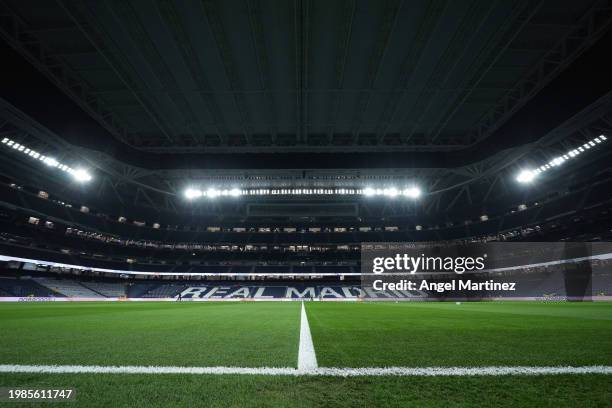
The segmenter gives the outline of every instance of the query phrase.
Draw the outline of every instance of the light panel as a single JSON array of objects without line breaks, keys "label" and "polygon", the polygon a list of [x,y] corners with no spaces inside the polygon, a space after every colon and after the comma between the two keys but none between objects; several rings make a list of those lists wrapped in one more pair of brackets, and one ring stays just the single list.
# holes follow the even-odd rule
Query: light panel
[{"label": "light panel", "polygon": [[517,181],[524,184],[533,182],[539,175],[553,168],[561,166],[566,162],[579,156],[593,147],[595,147],[608,139],[605,135],[600,135],[573,149],[564,154],[554,158],[549,162],[534,169],[524,169],[520,171],[516,178]]},{"label": "light panel", "polygon": [[49,167],[56,168],[71,175],[77,182],[88,182],[92,180],[91,174],[86,169],[74,169],[60,162],[56,159],[52,157],[44,155],[36,151],[14,141],[8,138],[3,138],[1,142],[2,144],[30,157],[35,160],[41,161]]},{"label": "light panel", "polygon": [[[86,170],[82,169],[76,169],[72,174],[75,179],[80,182],[86,182],[91,181],[92,177]],[[63,166],[66,167],[68,166]],[[63,170],[66,171],[68,170]]]},{"label": "light panel", "polygon": [[221,197],[261,196],[287,196],[318,195],[329,196],[333,195],[350,196],[362,196],[369,197],[380,196],[394,199],[405,197],[403,198],[417,199],[422,195],[421,188],[414,186],[400,188],[394,187],[380,188],[367,187],[363,188],[297,188],[239,188],[235,187],[228,189],[220,189],[211,187],[206,189],[199,187],[188,187],[184,192],[185,199],[192,200],[201,198],[214,199]]},{"label": "light panel", "polygon": [[518,175],[516,179],[518,182],[523,183],[528,183],[532,182],[539,173],[537,171],[531,170],[522,170]]}]

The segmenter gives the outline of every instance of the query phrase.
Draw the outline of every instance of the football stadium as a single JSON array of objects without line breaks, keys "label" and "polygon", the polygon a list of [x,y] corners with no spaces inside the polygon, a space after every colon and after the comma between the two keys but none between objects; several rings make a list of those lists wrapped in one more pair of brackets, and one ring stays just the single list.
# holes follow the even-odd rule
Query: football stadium
[{"label": "football stadium", "polygon": [[0,406],[143,407],[313,406],[416,407],[612,407],[612,0],[0,0],[1,91],[0,96]]}]

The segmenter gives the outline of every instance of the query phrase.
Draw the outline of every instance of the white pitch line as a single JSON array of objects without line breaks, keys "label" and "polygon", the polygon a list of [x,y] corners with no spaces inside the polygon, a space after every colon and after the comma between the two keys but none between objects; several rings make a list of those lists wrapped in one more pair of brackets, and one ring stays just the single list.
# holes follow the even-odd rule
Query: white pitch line
[{"label": "white pitch line", "polygon": [[484,376],[557,375],[570,374],[574,375],[593,374],[612,375],[612,366],[510,366],[468,367],[386,367],[346,368],[316,368],[308,370],[303,370],[287,367],[283,368],[265,367],[226,367],[222,366],[210,367],[139,366],[95,366],[73,365],[16,365],[6,364],[0,366],[0,373],[76,374],[184,374],[207,375],[226,375],[230,374],[247,375],[292,376],[319,376],[342,377],[371,376],[416,376],[425,377],[448,376]]},{"label": "white pitch line", "polygon": [[298,365],[298,370],[304,372],[314,370],[318,368],[316,356],[309,325],[304,303],[302,301],[301,308],[300,339],[299,340]]}]

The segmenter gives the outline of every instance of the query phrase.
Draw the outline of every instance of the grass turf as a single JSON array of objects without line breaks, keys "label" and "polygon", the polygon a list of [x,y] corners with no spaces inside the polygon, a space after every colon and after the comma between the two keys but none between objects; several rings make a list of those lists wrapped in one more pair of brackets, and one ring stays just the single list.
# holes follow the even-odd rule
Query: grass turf
[{"label": "grass turf", "polygon": [[[345,367],[387,366],[510,365],[612,365],[612,304],[602,303],[442,303],[312,303],[306,305],[319,365]],[[208,366],[212,365],[257,366],[296,366],[299,329],[299,303],[163,303],[0,304],[0,364],[67,364]],[[610,406],[612,399],[612,377],[604,375],[469,377],[296,377],[179,375],[0,374],[0,387],[77,387],[79,400],[73,406],[147,406],[406,406]]]},{"label": "grass turf", "polygon": [[118,302],[114,303],[90,303],[0,304],[0,363],[41,364],[124,365],[201,366],[214,366],[221,365],[254,367],[265,366],[296,367],[299,339],[300,303],[220,303],[161,302],[157,303]]},{"label": "grass turf", "polygon": [[612,303],[574,303],[480,302],[456,304],[452,303],[383,303],[365,302],[360,304],[340,303],[308,303],[308,316],[319,366],[349,367],[404,366],[475,366],[498,365],[518,366],[585,365],[612,365]]},{"label": "grass turf", "polygon": [[[502,377],[379,377],[340,378],[336,377],[297,377],[168,375],[164,376],[144,375],[74,375],[0,374],[0,386],[43,387],[72,387],[77,389],[77,401],[68,403],[68,407],[250,407],[276,406],[283,407],[343,406],[350,407],[370,407],[374,406],[397,407],[471,407],[475,406],[488,407],[510,406],[515,407],[606,407],[612,404],[612,388],[609,376],[593,375],[564,376]],[[8,408],[22,406],[49,406],[48,402],[37,404],[19,404],[11,402],[3,404]]]}]

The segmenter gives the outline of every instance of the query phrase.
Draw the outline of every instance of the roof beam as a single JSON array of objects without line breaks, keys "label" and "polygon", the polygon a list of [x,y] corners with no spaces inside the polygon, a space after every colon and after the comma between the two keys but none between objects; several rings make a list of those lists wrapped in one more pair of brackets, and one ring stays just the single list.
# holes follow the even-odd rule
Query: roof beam
[{"label": "roof beam", "polygon": [[331,96],[331,104],[332,108],[329,110],[327,132],[329,141],[331,141],[334,133],[341,100],[339,93],[343,88],[344,84],[344,78],[350,43],[352,34],[354,17],[356,8],[356,0],[346,0],[342,9],[342,16],[341,23],[338,25],[341,35],[338,36],[337,51],[337,57],[334,67],[336,88],[337,92],[333,92]]},{"label": "roof beam", "polygon": [[194,48],[188,34],[185,29],[185,25],[179,14],[174,1],[164,0],[157,0],[161,16],[178,46],[184,62],[187,66],[198,88],[199,93],[202,97],[213,120],[213,125],[223,144],[227,144],[227,136],[228,132],[222,112],[215,100],[210,84],[206,76],[206,71],[200,62],[197,52]]},{"label": "roof beam", "polygon": [[352,132],[355,138],[358,138],[362,128],[363,120],[369,106],[371,99],[370,91],[374,88],[387,50],[390,43],[391,35],[396,25],[403,4],[403,0],[398,1],[388,2],[380,29],[377,34],[377,39],[374,50],[370,56],[369,61],[367,75],[363,88],[369,91],[360,92],[356,105],[358,105],[353,118],[354,126]]},{"label": "roof beam", "polygon": [[260,0],[245,0],[249,15],[250,28],[251,36],[256,56],[258,70],[260,81],[261,91],[264,95],[268,104],[268,115],[269,129],[274,142],[278,134],[278,127],[276,121],[276,104],[274,94],[272,91],[272,82],[270,74],[270,64],[264,38],[264,30],[261,16],[262,14]]},{"label": "roof beam", "polygon": [[608,0],[600,0],[584,15],[576,25],[576,29],[572,30],[553,47],[527,75],[490,110],[471,133],[474,144],[488,137],[503,124],[545,86],[603,35],[612,25],[612,2]]},{"label": "roof beam", "polygon": [[[199,142],[202,127],[188,100],[180,90],[180,86],[176,80],[172,71],[167,65],[163,56],[159,51],[155,43],[148,34],[137,13],[130,3],[121,0],[108,3],[114,5],[113,10],[119,13],[118,17],[127,21],[124,25],[139,51],[147,61],[150,67],[162,85],[164,90],[176,90],[180,92],[167,92],[167,95],[176,107],[179,114],[183,116],[191,137],[195,143]],[[175,143],[179,143],[175,139]]]},{"label": "roof beam", "polygon": [[[234,58],[226,34],[219,16],[218,15],[215,4],[210,0],[201,0],[202,5],[205,17],[208,22],[217,46],[217,49],[225,70],[225,73],[232,91],[237,91],[241,89],[239,76],[235,66]],[[244,135],[250,143],[251,141],[252,129],[248,124],[250,121],[244,96],[240,93],[235,92],[232,96],[240,117],[240,122]]]},{"label": "roof beam", "polygon": [[69,1],[65,0],[56,0],[63,8],[80,30],[105,60],[109,66],[140,104],[145,111],[155,124],[162,134],[170,143],[174,143],[174,137],[170,129],[165,123],[161,116],[155,110],[149,102],[145,91],[142,91],[130,74],[124,69],[116,56],[108,48],[102,34],[95,29],[93,25],[88,23],[88,20],[83,12],[76,6]]},{"label": "roof beam", "polygon": [[402,92],[393,92],[387,100],[378,124],[376,132],[378,143],[381,144],[383,138],[397,114],[402,101],[405,95],[410,80],[417,67],[428,41],[437,25],[438,21],[442,14],[447,4],[447,0],[433,0],[428,5],[424,17],[421,21],[416,36],[402,62],[399,74],[394,83],[394,89],[398,89]]},{"label": "roof beam", "polygon": [[462,86],[463,90],[449,105],[450,109],[446,112],[438,120],[440,124],[430,131],[427,137],[434,144],[446,126],[464,104],[506,51],[508,46],[511,44],[527,25],[539,10],[544,2],[543,0],[532,1],[528,0],[518,9],[514,18],[510,17],[506,20],[507,22],[506,26],[499,31],[501,37],[495,41],[491,41],[489,46],[484,53],[484,61],[480,64],[475,64],[480,70],[474,74],[468,84]]},{"label": "roof beam", "polygon": [[107,131],[120,141],[129,144],[134,144],[134,139],[123,126],[107,104],[93,92],[91,88],[74,72],[60,60],[50,53],[38,39],[28,34],[28,28],[25,22],[2,4],[3,17],[9,20],[8,24],[0,24],[0,36],[13,48],[75,102]]}]

